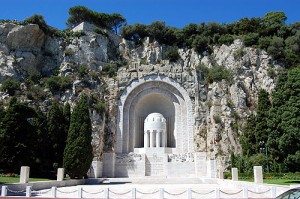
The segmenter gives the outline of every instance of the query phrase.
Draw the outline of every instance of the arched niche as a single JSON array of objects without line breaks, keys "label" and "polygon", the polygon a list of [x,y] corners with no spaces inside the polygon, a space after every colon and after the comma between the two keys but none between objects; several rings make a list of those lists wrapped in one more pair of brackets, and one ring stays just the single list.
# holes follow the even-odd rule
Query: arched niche
[{"label": "arched niche", "polygon": [[120,98],[118,105],[118,125],[115,152],[118,153],[127,153],[132,152],[134,148],[142,147],[143,119],[149,114],[153,112],[161,113],[168,121],[167,129],[169,138],[167,146],[171,148],[175,148],[177,153],[193,152],[194,147],[193,142],[193,113],[191,101],[185,89],[175,81],[167,77],[155,76],[147,76],[134,81],[126,87]]}]

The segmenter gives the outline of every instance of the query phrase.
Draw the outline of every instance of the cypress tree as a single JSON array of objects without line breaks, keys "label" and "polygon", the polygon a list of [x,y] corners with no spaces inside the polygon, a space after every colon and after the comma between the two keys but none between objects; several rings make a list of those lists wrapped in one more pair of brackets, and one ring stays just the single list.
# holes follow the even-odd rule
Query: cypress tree
[{"label": "cypress tree", "polygon": [[268,125],[270,129],[270,135],[268,141],[269,151],[271,156],[279,162],[284,163],[284,166],[290,171],[294,172],[299,171],[300,157],[300,102],[300,67],[295,68],[290,70],[286,73],[284,73],[280,76],[273,94],[273,99],[272,108],[270,112],[270,117],[268,121]]},{"label": "cypress tree", "polygon": [[68,102],[64,107],[63,112],[65,124],[65,131],[67,136],[70,124],[70,119],[71,113],[70,108],[71,110],[70,105]]},{"label": "cypress tree", "polygon": [[93,157],[91,141],[92,141],[92,129],[87,100],[87,96],[82,96],[80,100],[76,105],[71,115],[70,125],[68,133],[67,142],[64,154],[63,164],[67,174],[72,178],[77,178],[75,177],[81,178],[85,175],[90,167]]},{"label": "cypress tree", "polygon": [[[45,171],[47,172],[52,170],[52,164],[50,160],[50,157],[52,157],[52,143],[48,141],[50,140],[48,132],[47,123],[47,117],[40,109],[36,109],[37,117],[33,119],[32,123],[35,128],[36,135],[36,139],[34,145],[31,147],[34,147],[35,151],[35,157],[34,155],[36,166],[35,164],[36,167],[31,169],[33,175],[38,175],[39,177],[43,176]],[[46,176],[49,177],[54,177],[52,176]]]},{"label": "cypress tree", "polygon": [[67,132],[65,132],[65,121],[63,111],[62,109],[57,102],[54,102],[49,110],[47,119],[48,121],[48,131],[49,137],[53,147],[52,146],[51,153],[52,155],[49,157],[51,161],[54,168],[55,169],[58,167],[62,166],[63,162],[63,155],[66,143],[67,136]]}]

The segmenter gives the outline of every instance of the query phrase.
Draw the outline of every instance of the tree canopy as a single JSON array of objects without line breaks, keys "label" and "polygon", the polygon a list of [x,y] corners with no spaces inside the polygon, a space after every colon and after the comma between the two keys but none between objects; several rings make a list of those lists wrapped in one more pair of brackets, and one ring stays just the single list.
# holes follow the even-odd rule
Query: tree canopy
[{"label": "tree canopy", "polygon": [[37,116],[35,110],[21,103],[17,102],[16,98],[12,98],[3,118],[0,124],[0,134],[3,139],[2,142],[3,142],[0,163],[1,167],[6,171],[19,172],[21,166],[26,165],[32,165],[35,159],[35,142],[36,138],[35,129],[31,122],[33,118]]},{"label": "tree canopy", "polygon": [[126,19],[120,14],[116,13],[110,14],[102,13],[93,11],[84,6],[77,6],[70,8],[68,12],[70,16],[69,17],[66,23],[68,27],[72,28],[83,22],[88,22],[93,24],[99,27],[104,28],[113,29],[115,32],[117,34],[120,27],[124,25],[126,23]]},{"label": "tree canopy", "polygon": [[80,100],[76,105],[71,115],[70,125],[68,134],[66,147],[64,153],[63,164],[67,174],[72,178],[76,177],[81,178],[85,175],[90,167],[93,157],[91,141],[92,141],[92,130],[91,121],[89,115],[89,110],[86,96],[82,96]]},{"label": "tree canopy", "polygon": [[[276,171],[276,168],[280,167],[284,171],[293,171],[291,172],[299,171],[298,165],[300,164],[300,84],[300,70],[299,66],[281,74],[277,82],[276,87],[272,94],[272,99],[271,103],[267,92],[261,90],[259,94],[259,98],[257,110],[257,114],[250,117],[247,122],[246,128],[244,129],[244,133],[241,139],[243,154],[248,157],[255,156],[261,152],[259,148],[263,147],[266,151],[266,155],[273,171]],[[262,147],[260,143],[266,143]]]}]

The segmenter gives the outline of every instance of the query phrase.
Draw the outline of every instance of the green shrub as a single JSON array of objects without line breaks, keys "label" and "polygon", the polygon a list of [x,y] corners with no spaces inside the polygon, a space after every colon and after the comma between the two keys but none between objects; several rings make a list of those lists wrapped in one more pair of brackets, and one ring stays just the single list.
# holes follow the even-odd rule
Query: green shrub
[{"label": "green shrub", "polygon": [[271,42],[272,38],[270,37],[260,37],[258,41],[259,47],[261,49],[267,50],[267,49],[269,46]]},{"label": "green shrub", "polygon": [[234,37],[232,35],[228,34],[224,35],[221,35],[219,39],[218,38],[218,43],[221,44],[229,45],[233,43],[234,39]]},{"label": "green shrub", "polygon": [[231,172],[224,172],[223,175],[224,175],[224,179],[231,179],[232,177],[232,176]]},{"label": "green shrub", "polygon": [[79,76],[82,78],[86,75],[87,75],[88,71],[87,64],[81,64],[78,69]]},{"label": "green shrub", "polygon": [[176,47],[170,46],[172,47],[169,47],[167,52],[166,53],[166,58],[170,60],[172,62],[176,62],[180,57],[180,56],[178,52],[178,48]]},{"label": "green shrub", "polygon": [[65,56],[70,56],[74,55],[74,53],[72,49],[71,48],[67,48],[69,49],[66,49],[65,54]]},{"label": "green shrub", "polygon": [[283,38],[278,37],[274,36],[271,41],[270,44],[270,45],[267,50],[268,53],[273,56],[273,58],[278,60],[283,58],[284,56],[284,42]]},{"label": "green shrub", "polygon": [[216,65],[209,69],[207,77],[207,81],[210,83],[214,82],[218,82],[224,80],[228,81],[232,79],[233,75],[232,71],[228,69],[227,70],[224,66]]},{"label": "green shrub", "polygon": [[38,99],[40,99],[45,100],[47,96],[47,93],[44,92],[44,88],[40,86],[34,86],[36,85],[32,86],[31,86],[29,90],[26,93],[27,98],[31,100]]},{"label": "green shrub", "polygon": [[28,72],[27,70],[29,80],[33,81],[34,83],[38,83],[42,76],[40,72],[41,71],[38,71],[36,67],[29,67]]},{"label": "green shrub", "polygon": [[102,72],[103,72],[109,76],[109,77],[113,77],[116,76],[116,75],[118,68],[117,64],[111,63],[106,63],[102,65]]},{"label": "green shrub", "polygon": [[35,14],[30,17],[26,18],[23,23],[26,24],[37,24],[42,31],[46,34],[51,35],[53,34],[53,29],[49,26],[47,24],[42,15]]},{"label": "green shrub", "polygon": [[57,76],[51,76],[51,77],[46,79],[45,81],[46,85],[52,92],[55,91],[63,91],[72,87],[72,82],[70,78],[69,77]]},{"label": "green shrub", "polygon": [[245,54],[245,52],[243,48],[239,48],[241,49],[236,49],[238,50],[234,51],[233,56],[235,60],[241,59]]},{"label": "green shrub", "polygon": [[221,117],[218,115],[214,115],[213,118],[215,122],[215,123],[220,124],[222,121]]},{"label": "green shrub", "polygon": [[257,33],[250,33],[244,36],[244,42],[245,46],[251,46],[256,45],[258,44],[259,34]]},{"label": "green shrub", "polygon": [[197,35],[193,41],[192,43],[192,47],[199,53],[209,52],[210,50],[209,43],[209,39],[206,37],[202,35]]},{"label": "green shrub", "polygon": [[97,113],[101,113],[105,112],[106,106],[105,102],[103,101],[102,101],[98,102],[98,103],[94,105],[94,107],[97,112]]},{"label": "green shrub", "polygon": [[95,28],[94,32],[98,34],[102,35],[106,37],[108,37],[108,35],[105,31],[101,30],[103,29]]},{"label": "green shrub", "polygon": [[141,58],[140,63],[140,65],[146,65],[147,63],[147,59],[145,58]]},{"label": "green shrub", "polygon": [[20,82],[14,79],[10,78],[7,79],[2,82],[1,89],[1,91],[7,92],[10,96],[13,96],[15,92],[15,91],[20,89]]},{"label": "green shrub", "polygon": [[201,76],[201,80],[206,80],[207,76],[209,72],[209,68],[203,64],[200,63],[196,68],[197,71],[200,72]]},{"label": "green shrub", "polygon": [[276,70],[275,72],[274,68],[269,68],[267,72],[268,72],[268,76],[272,78],[275,78],[276,76]]},{"label": "green shrub", "polygon": [[237,120],[240,118],[240,117],[237,111],[232,111],[231,114],[231,116]]}]

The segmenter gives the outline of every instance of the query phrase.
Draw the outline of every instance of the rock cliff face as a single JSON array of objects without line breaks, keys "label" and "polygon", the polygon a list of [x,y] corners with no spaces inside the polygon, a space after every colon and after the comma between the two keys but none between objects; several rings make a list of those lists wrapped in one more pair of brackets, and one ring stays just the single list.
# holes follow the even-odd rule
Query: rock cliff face
[{"label": "rock cliff face", "polygon": [[[91,107],[91,117],[93,125],[93,141],[95,158],[100,159],[103,151],[113,150],[114,136],[116,132],[117,105],[119,95],[130,82],[139,77],[156,74],[170,77],[180,83],[187,91],[192,100],[195,117],[195,138],[197,151],[207,151],[210,158],[220,158],[219,162],[224,166],[230,152],[240,152],[239,138],[246,118],[255,111],[258,92],[261,88],[271,92],[275,85],[274,79],[269,75],[271,70],[276,73],[281,67],[273,63],[272,58],[263,51],[251,48],[246,48],[240,40],[235,40],[232,45],[214,46],[211,56],[203,56],[190,49],[178,49],[180,59],[176,62],[170,62],[165,56],[169,47],[147,39],[137,46],[131,41],[125,40],[108,31],[102,31],[101,34],[95,33],[95,28],[91,25],[82,24],[74,29],[74,31],[84,31],[83,35],[64,38],[60,37],[49,37],[36,25],[19,25],[7,23],[8,24],[0,24],[0,83],[7,77],[24,80],[33,69],[48,77],[54,70],[58,70],[60,76],[68,76],[73,78],[73,88],[60,93],[51,95],[50,99],[59,98],[62,103],[68,102],[73,106],[77,100],[80,93],[84,92],[92,98],[102,99],[106,104],[106,111],[102,113]],[[210,68],[218,64],[230,70],[233,75],[230,81],[208,83],[198,66],[203,65]],[[111,78],[103,73],[105,65],[116,66],[116,62],[124,64],[118,68],[117,76]],[[83,77],[78,76],[78,69],[82,66],[87,67],[88,74]],[[47,111],[47,103],[41,100],[37,103]],[[0,93],[1,100],[6,100],[8,94]],[[31,103],[31,100],[22,99],[26,102]]]}]

